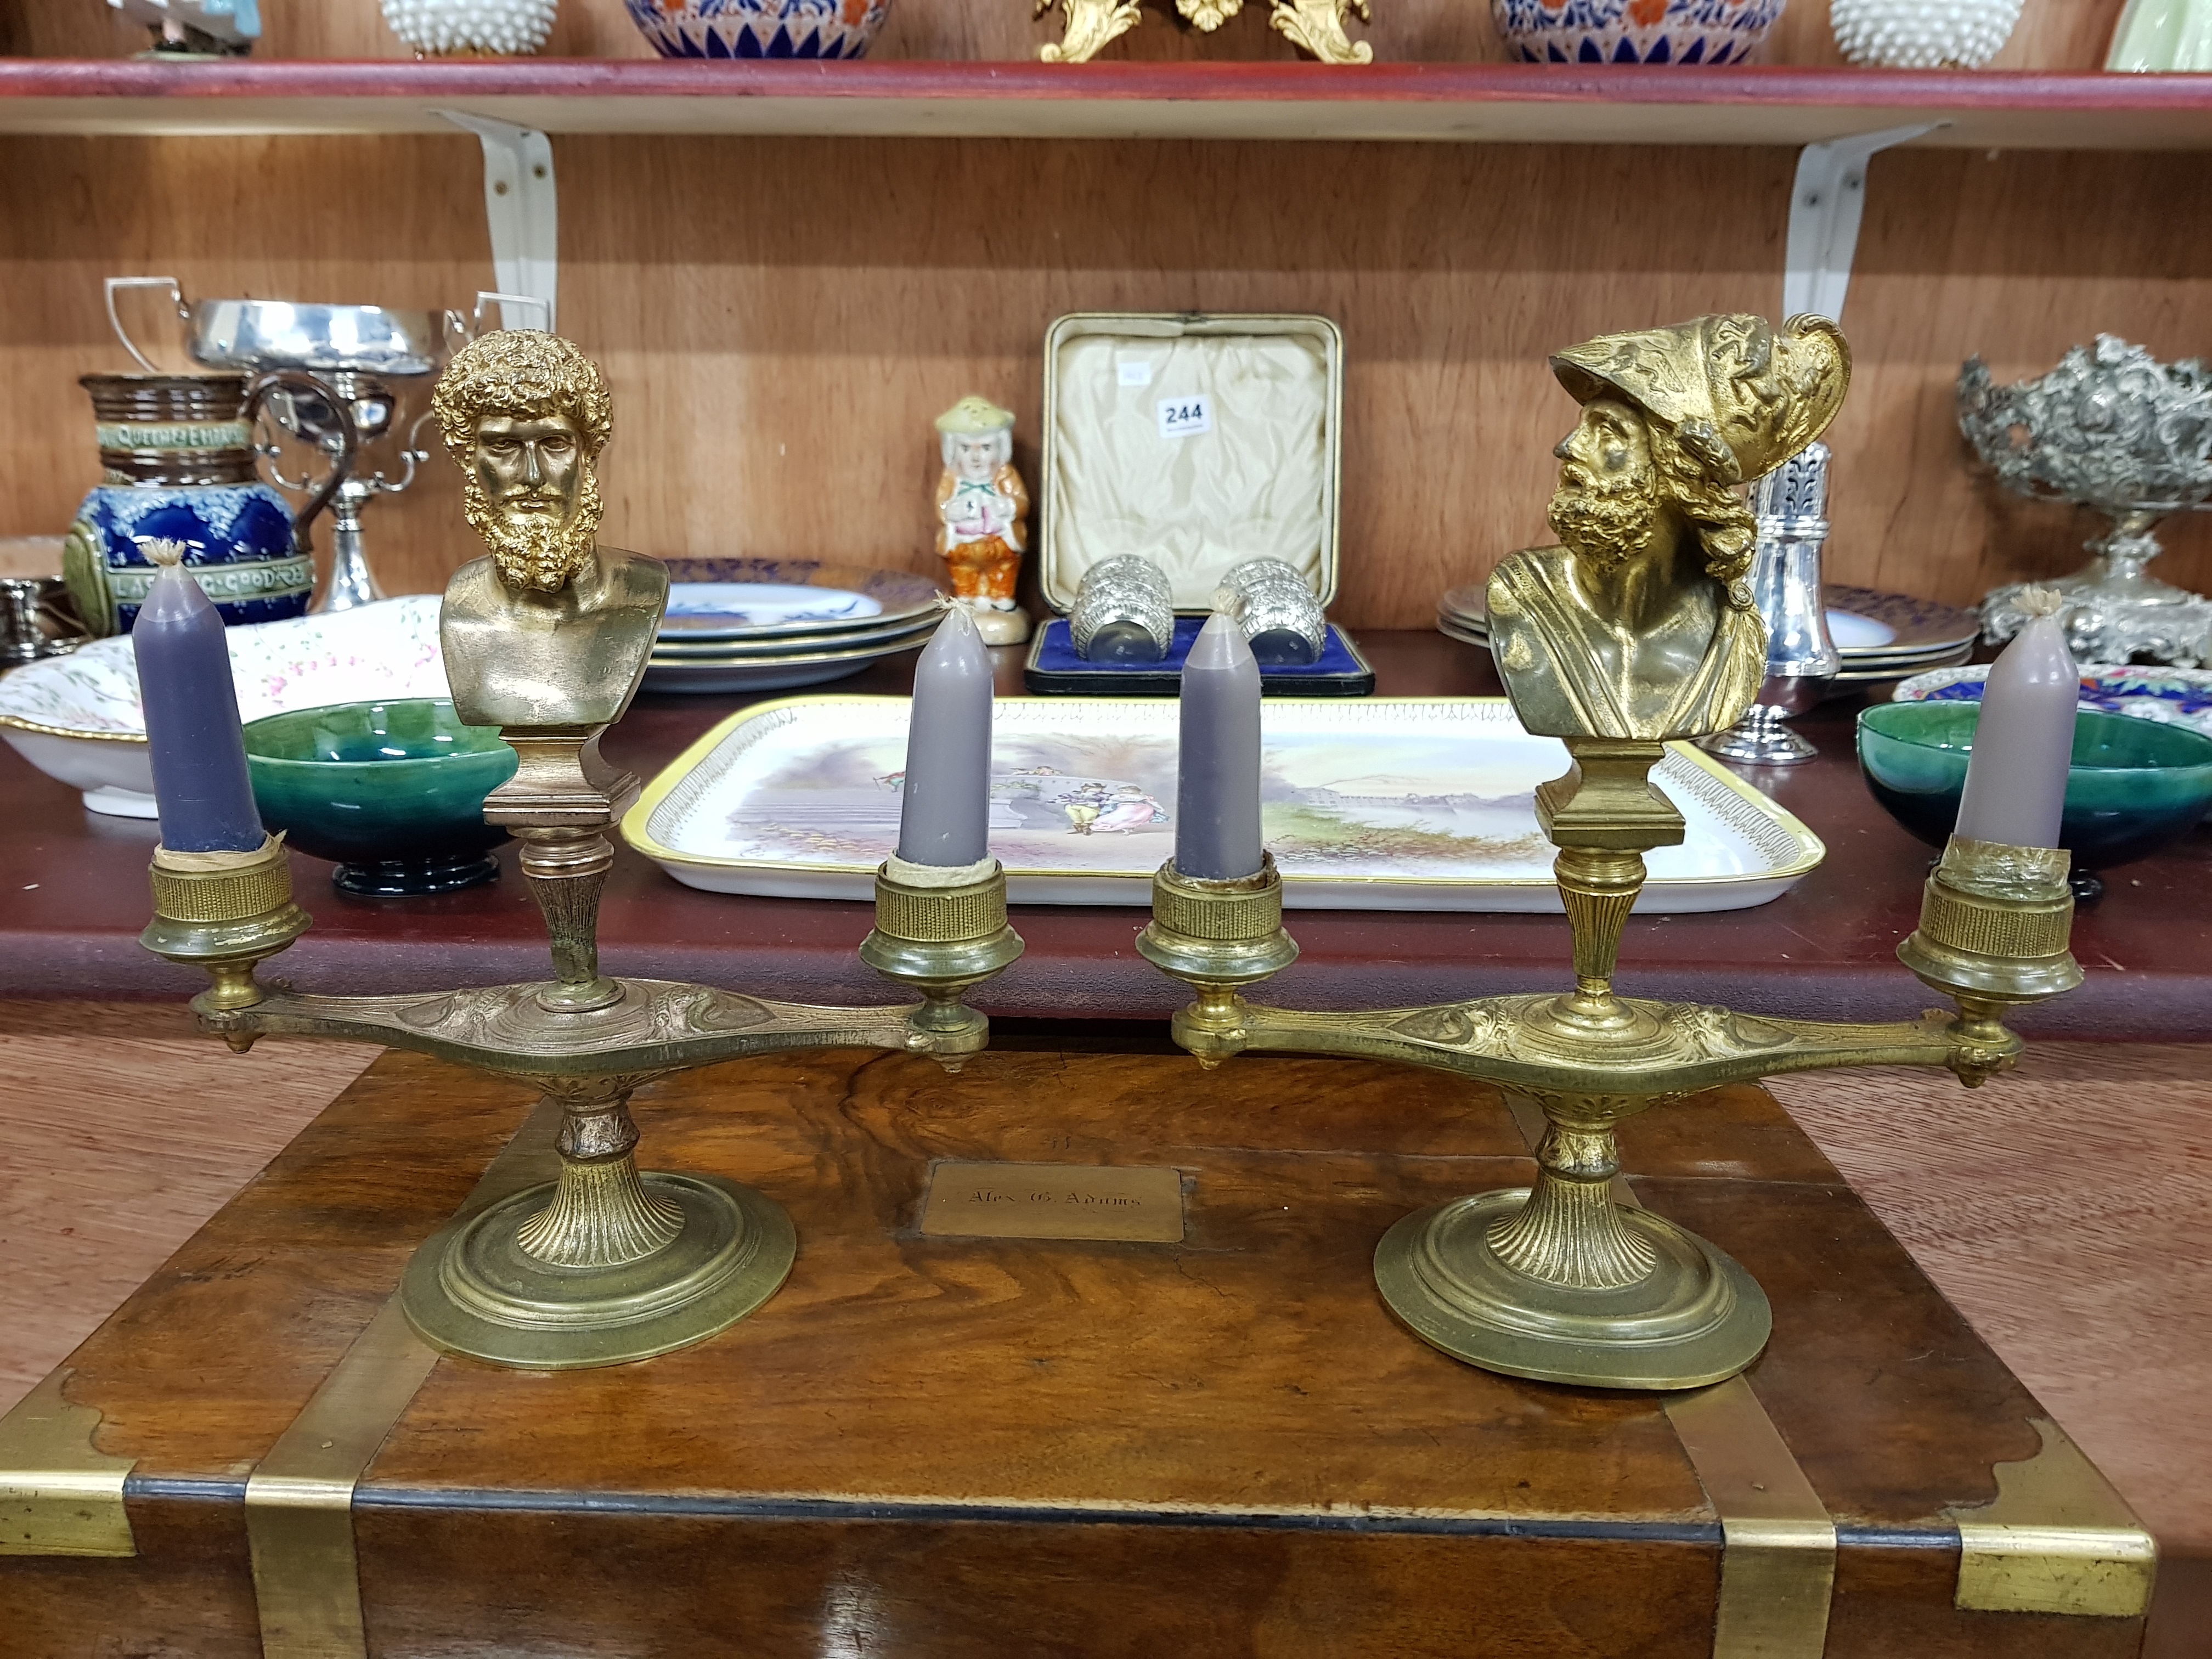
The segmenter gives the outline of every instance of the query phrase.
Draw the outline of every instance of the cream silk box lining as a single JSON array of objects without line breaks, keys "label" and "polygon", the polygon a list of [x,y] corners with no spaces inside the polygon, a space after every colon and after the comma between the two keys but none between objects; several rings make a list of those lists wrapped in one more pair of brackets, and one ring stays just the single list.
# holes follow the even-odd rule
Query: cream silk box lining
[{"label": "cream silk box lining", "polygon": [[[1116,555],[1145,554],[1167,571],[1178,611],[1206,611],[1218,580],[1232,565],[1261,556],[1285,560],[1323,591],[1324,562],[1335,522],[1329,428],[1333,396],[1330,341],[1321,331],[1267,334],[1185,331],[1176,323],[1133,318],[1115,320],[1109,331],[1077,333],[1059,343],[1054,365],[1050,588],[1073,593],[1090,566]],[[1164,400],[1187,404],[1194,395],[1206,399],[1211,430],[1163,436],[1158,410]]]}]

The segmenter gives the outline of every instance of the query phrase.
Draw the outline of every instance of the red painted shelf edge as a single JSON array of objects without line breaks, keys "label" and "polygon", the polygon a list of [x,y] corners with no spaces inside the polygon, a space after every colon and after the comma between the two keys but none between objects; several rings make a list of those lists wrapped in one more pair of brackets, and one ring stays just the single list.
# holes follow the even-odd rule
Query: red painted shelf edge
[{"label": "red painted shelf edge", "polygon": [[1041,100],[1075,93],[1088,100],[1136,101],[1564,104],[1986,110],[2059,113],[2212,113],[2212,76],[2093,73],[1899,71],[1777,66],[1717,68],[1393,63],[1350,69],[1304,62],[1116,63],[1057,65],[1023,61],[847,63],[550,59],[504,62],[319,61],[167,64],[125,60],[0,59],[0,99],[329,99],[724,97],[891,100]]}]

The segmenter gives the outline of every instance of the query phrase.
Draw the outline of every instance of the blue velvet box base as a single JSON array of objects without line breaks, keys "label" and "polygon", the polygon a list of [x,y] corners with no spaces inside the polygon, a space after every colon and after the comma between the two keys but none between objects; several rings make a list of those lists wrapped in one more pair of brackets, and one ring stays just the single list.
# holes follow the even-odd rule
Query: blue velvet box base
[{"label": "blue velvet box base", "polygon": [[[1087,661],[1075,652],[1067,618],[1050,618],[1035,635],[1024,676],[1027,690],[1037,694],[1174,696],[1179,691],[1182,666],[1206,618],[1200,616],[1178,616],[1170,653],[1158,663],[1117,664]],[[1333,623],[1328,626],[1325,647],[1317,662],[1306,665],[1262,665],[1262,691],[1268,695],[1301,696],[1358,696],[1373,692],[1376,675],[1349,635]]]}]

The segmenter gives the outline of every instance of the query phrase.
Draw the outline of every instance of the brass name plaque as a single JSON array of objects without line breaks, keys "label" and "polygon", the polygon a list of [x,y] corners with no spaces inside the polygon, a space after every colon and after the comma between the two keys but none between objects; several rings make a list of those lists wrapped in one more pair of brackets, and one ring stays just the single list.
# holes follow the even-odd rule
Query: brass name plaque
[{"label": "brass name plaque", "polygon": [[934,1165],[921,1216],[921,1230],[925,1235],[1180,1243],[1184,1234],[1181,1175],[1172,1168],[945,1161]]}]

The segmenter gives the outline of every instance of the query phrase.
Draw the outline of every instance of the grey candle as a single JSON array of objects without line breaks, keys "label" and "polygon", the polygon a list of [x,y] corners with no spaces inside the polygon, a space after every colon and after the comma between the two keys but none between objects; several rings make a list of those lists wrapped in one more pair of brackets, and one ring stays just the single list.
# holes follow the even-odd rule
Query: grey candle
[{"label": "grey candle", "polygon": [[2079,677],[2058,618],[2063,599],[2053,590],[2030,588],[2018,601],[2031,618],[1991,666],[1985,681],[1955,831],[1960,837],[2026,847],[2057,847],[2079,698]]},{"label": "grey candle", "polygon": [[909,864],[963,868],[988,857],[988,838],[994,673],[992,660],[966,606],[951,607],[916,663],[896,856]]},{"label": "grey candle", "polygon": [[1256,875],[1263,863],[1261,824],[1261,678],[1259,666],[1241,630],[1229,617],[1218,612],[1209,618],[1193,645],[1182,673],[1175,866],[1185,877],[1219,881]]},{"label": "grey candle", "polygon": [[195,580],[179,562],[185,549],[174,542],[154,542],[146,551],[161,567],[131,629],[163,846],[173,852],[252,852],[267,840],[252,794],[223,622]]}]

